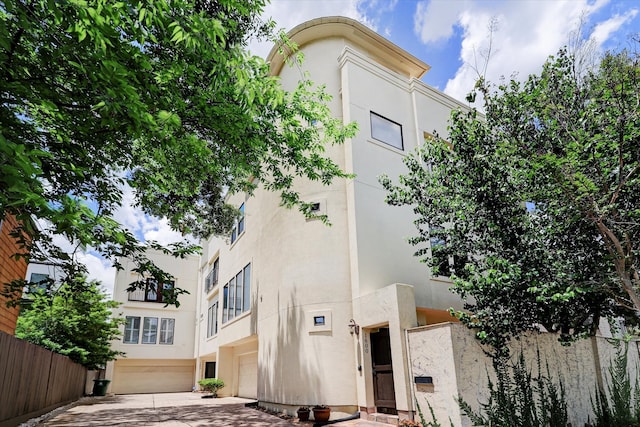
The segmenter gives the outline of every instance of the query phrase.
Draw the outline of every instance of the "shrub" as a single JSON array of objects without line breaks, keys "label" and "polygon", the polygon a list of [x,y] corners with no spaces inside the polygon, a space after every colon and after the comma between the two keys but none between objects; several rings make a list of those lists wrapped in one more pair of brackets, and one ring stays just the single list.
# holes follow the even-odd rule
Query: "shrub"
[{"label": "shrub", "polygon": [[198,383],[204,391],[210,392],[214,397],[217,397],[217,391],[225,386],[224,381],[220,379],[214,378],[206,378],[198,381]]}]

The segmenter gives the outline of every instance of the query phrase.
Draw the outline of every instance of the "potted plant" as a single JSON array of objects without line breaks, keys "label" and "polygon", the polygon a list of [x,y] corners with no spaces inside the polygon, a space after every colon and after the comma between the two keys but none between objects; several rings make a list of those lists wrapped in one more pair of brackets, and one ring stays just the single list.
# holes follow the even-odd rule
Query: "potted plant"
[{"label": "potted plant", "polygon": [[198,383],[204,391],[209,392],[209,395],[202,396],[202,398],[213,398],[217,397],[217,391],[225,386],[223,380],[215,378],[206,378],[198,381]]},{"label": "potted plant", "polygon": [[309,420],[310,408],[307,406],[302,406],[297,410],[297,414],[300,421],[307,421]]},{"label": "potted plant", "polygon": [[324,422],[328,421],[330,417],[330,413],[331,409],[326,405],[317,405],[313,407],[314,419],[315,421],[320,422]]}]

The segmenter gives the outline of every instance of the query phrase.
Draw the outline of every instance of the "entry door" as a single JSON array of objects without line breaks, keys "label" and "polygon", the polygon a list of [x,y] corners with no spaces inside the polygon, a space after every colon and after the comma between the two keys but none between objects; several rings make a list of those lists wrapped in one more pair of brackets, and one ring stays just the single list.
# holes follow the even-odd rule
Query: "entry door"
[{"label": "entry door", "polygon": [[389,332],[389,328],[380,328],[379,332],[370,334],[373,371],[374,400],[378,413],[397,414],[396,406],[391,354]]}]

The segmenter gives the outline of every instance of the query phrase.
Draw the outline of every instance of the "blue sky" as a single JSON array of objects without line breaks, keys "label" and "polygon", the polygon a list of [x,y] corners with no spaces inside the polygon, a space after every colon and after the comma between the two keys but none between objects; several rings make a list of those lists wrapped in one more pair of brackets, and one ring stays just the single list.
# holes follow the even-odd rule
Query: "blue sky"
[{"label": "blue sky", "polygon": [[[487,49],[490,22],[495,22],[492,40],[492,52],[485,75],[490,81],[497,82],[501,76],[510,76],[516,72],[521,79],[532,73],[538,72],[546,58],[567,43],[582,21],[583,37],[591,40],[598,51],[625,48],[630,35],[640,33],[640,0],[383,0],[272,0],[265,10],[264,17],[272,17],[280,28],[290,29],[308,20],[323,16],[340,15],[356,19],[432,66],[423,81],[462,101],[474,83],[477,75],[473,70],[475,64],[481,66],[484,62],[482,56]],[[117,213],[115,218],[142,238],[167,243],[180,240],[181,236],[171,230],[166,221],[149,218],[133,206],[133,195],[130,189],[125,189],[124,206]],[[91,253],[83,255],[93,277],[102,281],[108,290],[112,288],[115,273],[109,262]],[[252,52],[265,57],[272,45],[260,43],[250,45]]]},{"label": "blue sky", "polygon": [[[640,0],[635,0],[272,0],[265,10],[264,16],[273,18],[280,28],[290,29],[307,20],[322,16],[341,15],[356,19],[432,66],[422,81],[462,100],[474,83],[477,74],[472,68],[484,65],[483,53],[487,52],[490,22],[494,22],[491,54],[486,74],[490,81],[497,82],[502,75],[508,77],[515,73],[522,78],[539,71],[545,59],[567,43],[582,23],[583,38],[591,39],[598,50],[617,49],[628,46],[628,36],[640,32]],[[268,46],[256,44],[251,46],[254,52],[263,56],[270,50]]]}]

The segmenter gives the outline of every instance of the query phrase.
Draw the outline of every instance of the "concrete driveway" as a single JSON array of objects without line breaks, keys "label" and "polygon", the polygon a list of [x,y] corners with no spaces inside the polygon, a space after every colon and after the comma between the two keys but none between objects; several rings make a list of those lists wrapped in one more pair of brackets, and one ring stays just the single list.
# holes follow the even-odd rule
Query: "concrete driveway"
[{"label": "concrete driveway", "polygon": [[67,409],[39,424],[41,426],[58,427],[83,426],[160,426],[167,427],[192,426],[246,426],[250,427],[269,426],[293,426],[291,422],[252,408],[248,408],[244,405],[252,400],[237,398],[201,399],[201,393],[164,393],[160,394],[122,395],[83,399],[78,404]]}]

